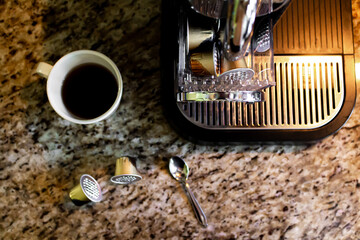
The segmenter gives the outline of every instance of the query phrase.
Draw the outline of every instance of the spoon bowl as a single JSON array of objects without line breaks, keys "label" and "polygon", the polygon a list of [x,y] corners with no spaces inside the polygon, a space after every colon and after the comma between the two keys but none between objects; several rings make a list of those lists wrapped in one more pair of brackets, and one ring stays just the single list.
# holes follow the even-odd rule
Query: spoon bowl
[{"label": "spoon bowl", "polygon": [[187,181],[189,173],[189,168],[185,161],[182,158],[175,156],[170,159],[169,164],[169,170],[174,179],[181,183],[185,191],[193,209],[196,217],[203,227],[207,227],[207,219],[204,213],[194,195],[191,190]]},{"label": "spoon bowl", "polygon": [[171,158],[169,164],[169,170],[172,176],[178,181],[182,182],[186,182],[188,178],[189,172],[189,168],[186,162],[182,159],[179,157],[175,156]]}]

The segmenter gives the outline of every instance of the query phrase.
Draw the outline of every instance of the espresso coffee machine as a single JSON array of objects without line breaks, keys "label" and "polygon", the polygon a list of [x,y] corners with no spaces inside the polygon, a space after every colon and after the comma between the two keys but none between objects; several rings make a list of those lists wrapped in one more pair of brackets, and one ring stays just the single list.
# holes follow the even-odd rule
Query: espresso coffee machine
[{"label": "espresso coffee machine", "polygon": [[198,142],[228,143],[233,142],[306,142],[319,140],[337,131],[348,119],[355,104],[356,94],[352,27],[351,0],[167,0],[162,0],[162,45],[161,49],[162,67],[162,94],[165,113],[174,127],[185,138]]}]

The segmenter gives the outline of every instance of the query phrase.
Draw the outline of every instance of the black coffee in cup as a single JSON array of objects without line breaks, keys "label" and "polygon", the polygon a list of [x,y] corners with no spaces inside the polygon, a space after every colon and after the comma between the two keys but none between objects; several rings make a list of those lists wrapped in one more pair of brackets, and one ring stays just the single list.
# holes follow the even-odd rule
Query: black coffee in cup
[{"label": "black coffee in cup", "polygon": [[82,119],[93,119],[100,116],[109,110],[114,103],[117,97],[119,88],[116,78],[109,70],[101,65],[93,63],[85,63],[74,68],[67,74],[63,83],[61,91],[62,98],[65,106],[70,113],[75,116]]}]

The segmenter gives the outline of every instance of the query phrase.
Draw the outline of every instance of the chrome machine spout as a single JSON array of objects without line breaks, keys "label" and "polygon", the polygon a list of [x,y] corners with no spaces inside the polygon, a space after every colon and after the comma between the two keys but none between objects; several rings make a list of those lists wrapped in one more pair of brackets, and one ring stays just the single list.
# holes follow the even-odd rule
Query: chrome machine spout
[{"label": "chrome machine spout", "polygon": [[229,0],[228,3],[227,24],[226,25],[224,40],[224,52],[227,59],[231,61],[235,61],[243,57],[248,49],[252,35],[258,6],[259,0]]}]

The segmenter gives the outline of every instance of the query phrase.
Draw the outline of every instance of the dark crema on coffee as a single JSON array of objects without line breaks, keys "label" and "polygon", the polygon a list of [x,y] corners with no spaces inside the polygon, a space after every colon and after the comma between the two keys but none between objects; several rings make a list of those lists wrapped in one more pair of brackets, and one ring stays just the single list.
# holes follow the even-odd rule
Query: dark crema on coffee
[{"label": "dark crema on coffee", "polygon": [[112,73],[106,68],[98,64],[92,63],[85,63],[72,69],[66,76],[62,86],[61,92],[64,104],[68,111],[75,116],[84,119],[92,119],[100,116],[110,109],[116,99],[118,92],[118,84],[116,79]]}]

